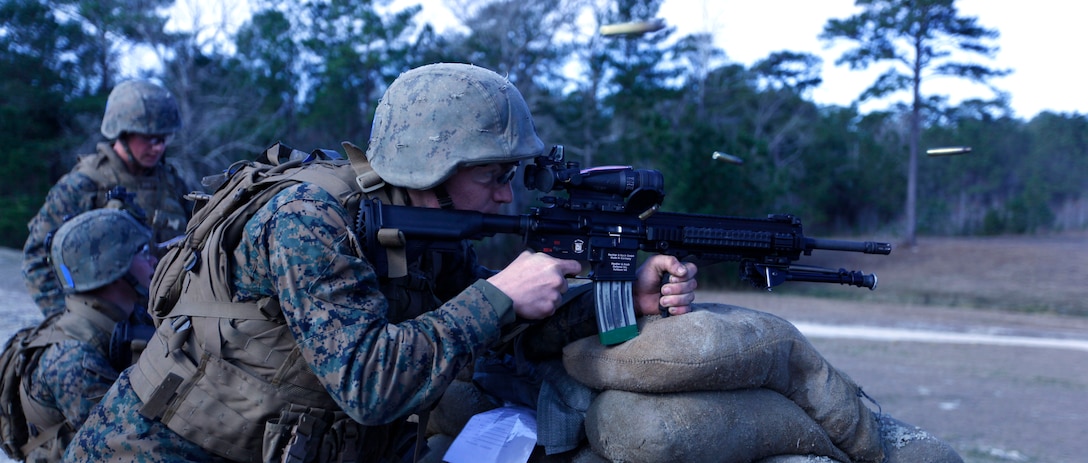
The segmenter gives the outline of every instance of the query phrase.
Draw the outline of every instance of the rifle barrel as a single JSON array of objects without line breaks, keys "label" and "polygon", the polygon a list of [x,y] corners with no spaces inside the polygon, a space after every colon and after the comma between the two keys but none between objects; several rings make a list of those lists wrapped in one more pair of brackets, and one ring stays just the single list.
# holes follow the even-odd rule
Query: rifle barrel
[{"label": "rifle barrel", "polygon": [[891,244],[887,243],[867,241],[851,241],[813,238],[808,238],[809,249],[833,250],[838,251],[858,252],[868,254],[872,254],[889,255],[892,249]]}]

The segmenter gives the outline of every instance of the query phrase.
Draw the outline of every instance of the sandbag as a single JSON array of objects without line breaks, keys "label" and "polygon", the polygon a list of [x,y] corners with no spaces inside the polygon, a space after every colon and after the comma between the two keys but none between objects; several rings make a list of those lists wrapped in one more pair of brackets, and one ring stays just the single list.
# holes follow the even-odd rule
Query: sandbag
[{"label": "sandbag", "polygon": [[[748,367],[764,369],[766,365],[751,365],[742,359],[777,356],[779,351],[800,350],[781,348],[782,344],[796,344],[815,355],[815,350],[792,324],[774,315],[740,307],[721,304],[697,304],[691,313],[674,317],[642,316],[638,323],[640,334],[636,338],[616,346],[605,346],[592,337],[584,338],[567,345],[563,351],[563,366],[576,380],[596,389],[611,389],[638,392],[665,392],[753,388],[763,386],[758,382],[766,375],[753,373]],[[784,359],[770,358],[768,362],[784,362]]]},{"label": "sandbag", "polygon": [[951,446],[916,426],[905,423],[888,415],[884,414],[878,417],[887,463],[912,463],[916,462],[939,463],[963,463],[962,459]]},{"label": "sandbag", "polygon": [[[880,415],[878,419],[886,457],[885,463],[963,463],[962,458],[946,443],[917,427],[903,422],[887,415]],[[830,462],[824,457],[812,455],[779,455],[760,460],[756,463],[837,463]]]},{"label": "sandbag", "polygon": [[594,451],[609,460],[631,462],[751,462],[778,455],[816,455],[844,462],[851,460],[833,444],[823,429],[795,404],[780,394],[764,389],[688,392],[664,394],[651,394],[612,390],[602,392],[591,405],[586,417],[586,431],[589,442]]},{"label": "sandbag", "polygon": [[669,393],[699,391],[730,391],[761,388],[778,392],[798,406],[826,432],[835,446],[856,462],[880,462],[883,458],[878,425],[870,410],[862,401],[862,391],[847,375],[833,367],[792,324],[774,315],[740,307],[717,304],[701,304],[688,314],[664,318],[657,316],[644,317],[639,321],[640,336],[619,345],[606,347],[588,337],[565,346],[562,363],[572,377],[591,388],[644,393]]}]

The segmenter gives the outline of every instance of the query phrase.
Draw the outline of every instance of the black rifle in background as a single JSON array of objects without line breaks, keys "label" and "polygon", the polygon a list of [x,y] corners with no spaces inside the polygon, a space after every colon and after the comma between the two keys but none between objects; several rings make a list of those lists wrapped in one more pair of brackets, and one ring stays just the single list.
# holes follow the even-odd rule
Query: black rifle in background
[{"label": "black rifle in background", "polygon": [[776,214],[763,218],[751,218],[658,212],[664,193],[663,175],[657,170],[637,170],[630,167],[605,167],[581,169],[577,163],[563,161],[563,147],[557,145],[548,156],[540,156],[524,170],[525,186],[544,193],[566,190],[566,197],[546,196],[541,199],[545,206],[533,208],[530,213],[516,216],[463,211],[386,205],[374,200],[365,200],[361,206],[362,234],[368,245],[379,244],[388,248],[404,247],[408,242],[425,242],[432,247],[503,234],[519,234],[528,248],[560,258],[590,263],[589,277],[595,285],[597,317],[601,343],[608,345],[620,343],[637,336],[632,290],[639,251],[671,255],[703,265],[727,261],[739,261],[741,277],[756,286],[769,289],[786,281],[836,283],[874,289],[878,283],[875,274],[798,265],[794,263],[817,249],[888,255],[891,251],[891,244],[820,239],[804,237],[800,220],[792,215]]}]

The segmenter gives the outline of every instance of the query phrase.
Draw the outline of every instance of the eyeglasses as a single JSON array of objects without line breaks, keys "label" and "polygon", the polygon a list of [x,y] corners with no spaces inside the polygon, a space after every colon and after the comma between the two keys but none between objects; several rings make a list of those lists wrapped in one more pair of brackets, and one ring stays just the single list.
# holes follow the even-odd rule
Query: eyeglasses
[{"label": "eyeglasses", "polygon": [[155,134],[151,135],[139,134],[134,133],[133,136],[138,137],[142,140],[150,145],[150,146],[165,145],[169,144],[173,137],[173,134]]},{"label": "eyeglasses", "polygon": [[472,179],[474,182],[486,185],[492,185],[501,186],[509,184],[513,179],[516,173],[518,165],[516,162],[511,164],[494,164],[479,166],[472,168]]}]

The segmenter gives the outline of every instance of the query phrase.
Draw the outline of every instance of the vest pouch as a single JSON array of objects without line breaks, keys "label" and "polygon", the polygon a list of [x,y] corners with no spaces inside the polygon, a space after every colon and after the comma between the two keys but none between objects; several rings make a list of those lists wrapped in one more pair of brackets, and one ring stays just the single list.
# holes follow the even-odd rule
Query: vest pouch
[{"label": "vest pouch", "polygon": [[318,463],[331,461],[349,463],[388,463],[404,461],[412,462],[417,427],[415,423],[400,421],[380,426],[364,426],[354,421],[343,412],[303,407],[292,404],[282,409],[279,417],[266,423],[262,451],[262,461],[268,463]]},{"label": "vest pouch", "polygon": [[[177,394],[170,399],[160,419],[163,424],[191,442],[200,442],[202,447],[215,454],[234,461],[249,462],[262,461],[262,443],[266,438],[266,423],[280,416],[282,409],[292,403],[303,403],[302,407],[321,408],[336,407],[328,396],[311,397],[312,403],[305,403],[308,399],[293,385],[275,385],[252,375],[240,368],[216,357],[204,355],[194,371],[190,368],[178,368],[176,376],[189,378],[173,388]],[[133,387],[144,403],[154,402],[150,389],[163,382],[160,378],[165,372],[147,371],[140,362],[133,370]],[[160,343],[152,342],[149,347]]]},{"label": "vest pouch", "polygon": [[281,411],[278,418],[266,422],[262,447],[262,461],[266,463],[332,461],[330,449],[322,443],[330,425],[329,420],[336,420],[334,413],[320,409],[308,408],[290,404]]},{"label": "vest pouch", "polygon": [[293,422],[297,422],[297,414],[294,416],[287,415],[288,411],[284,410],[280,417],[266,422],[264,432],[262,446],[262,457],[261,461],[267,463],[278,463],[282,461],[282,454],[291,437]]}]

